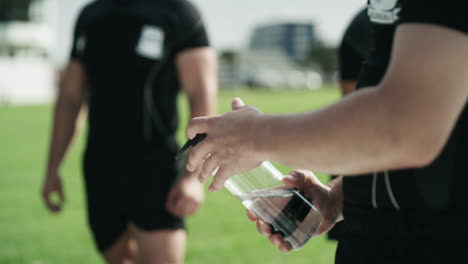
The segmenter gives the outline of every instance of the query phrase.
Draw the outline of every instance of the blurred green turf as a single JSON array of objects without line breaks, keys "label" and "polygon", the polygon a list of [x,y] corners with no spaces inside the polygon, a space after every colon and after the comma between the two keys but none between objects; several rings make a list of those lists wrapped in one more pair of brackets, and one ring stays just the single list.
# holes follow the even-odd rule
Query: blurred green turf
[{"label": "blurred green turf", "polygon": [[[45,264],[54,263],[103,263],[94,248],[93,242],[87,226],[80,166],[84,140],[83,134],[76,138],[75,143],[69,152],[61,170],[65,182],[66,200],[65,210],[61,214],[53,215],[46,211],[40,198],[39,192],[44,174],[52,110],[52,106],[0,106],[0,264],[11,263]],[[189,236],[186,263],[260,263],[333,263],[333,259],[336,243],[327,241],[324,237],[314,238],[302,250],[286,255],[282,254],[263,237],[258,234],[254,225],[247,220],[243,205],[225,190],[215,194],[207,193],[206,202],[198,214],[188,220]],[[249,91],[243,90],[223,91],[219,97],[220,112],[229,111],[231,98],[240,97],[248,104],[254,104],[266,113],[281,113],[303,111],[316,108],[336,100],[339,96],[338,89],[328,88],[317,91]],[[187,120],[187,108],[186,99],[181,96],[181,126],[178,132],[179,141],[184,141],[184,125]],[[279,165],[280,170],[286,174],[289,168]]]}]

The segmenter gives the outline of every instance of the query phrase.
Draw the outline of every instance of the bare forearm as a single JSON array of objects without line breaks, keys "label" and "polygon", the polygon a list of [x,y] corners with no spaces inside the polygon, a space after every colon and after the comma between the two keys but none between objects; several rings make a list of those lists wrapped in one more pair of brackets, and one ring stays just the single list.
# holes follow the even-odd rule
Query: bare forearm
[{"label": "bare forearm", "polygon": [[65,99],[59,98],[56,103],[54,111],[53,124],[49,153],[48,163],[47,168],[47,172],[56,172],[60,164],[73,137],[75,130],[77,117],[81,108],[79,104],[68,104]]},{"label": "bare forearm", "polygon": [[266,116],[264,124],[259,125],[259,129],[264,132],[259,139],[264,153],[268,153],[268,159],[280,162],[293,167],[310,169],[323,172],[341,174],[358,174],[376,170],[414,166],[418,161],[408,159],[409,153],[404,152],[409,149],[407,145],[413,139],[410,134],[405,133],[405,116],[400,115],[391,104],[389,98],[384,99],[381,92],[376,89],[366,89],[358,94],[354,94],[331,106],[317,111],[293,115]]},{"label": "bare forearm", "polygon": [[[259,125],[260,129],[266,130],[270,136],[262,137],[264,149],[271,152],[270,159],[288,164],[292,166],[339,174],[357,174],[379,170],[426,166],[436,158],[445,145],[465,105],[468,96],[466,70],[468,63],[467,47],[468,39],[464,34],[438,26],[423,24],[404,24],[395,33],[395,42],[391,61],[385,76],[375,89],[364,89],[353,93],[334,105],[318,111],[298,115],[282,116],[267,116],[267,125]],[[428,53],[432,61],[437,61],[436,64],[427,63]],[[427,41],[429,35],[431,40]]]},{"label": "bare forearm", "polygon": [[195,95],[193,95],[189,96],[190,114],[191,118],[202,116],[207,116],[214,115],[216,112],[217,107],[216,98],[216,93],[214,89],[210,90],[212,91],[201,92]]}]

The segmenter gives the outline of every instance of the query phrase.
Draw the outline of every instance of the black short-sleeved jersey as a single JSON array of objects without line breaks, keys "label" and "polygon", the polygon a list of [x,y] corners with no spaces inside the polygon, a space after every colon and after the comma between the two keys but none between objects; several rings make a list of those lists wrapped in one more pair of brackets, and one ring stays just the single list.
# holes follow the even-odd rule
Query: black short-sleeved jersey
[{"label": "black short-sleeved jersey", "polygon": [[367,14],[367,10],[363,8],[353,19],[351,23],[346,29],[339,47],[339,70],[340,80],[344,81],[349,80],[357,81],[360,71],[361,65],[369,55],[372,44],[372,25]]},{"label": "black short-sleeved jersey", "polygon": [[[176,102],[179,85],[175,61],[176,55],[184,50],[210,45],[199,13],[195,7],[185,0],[97,0],[85,7],[82,11],[76,24],[73,47],[71,54],[72,59],[79,60],[84,67],[88,81],[89,89],[88,97],[89,109],[88,154],[125,157],[146,149],[160,151],[167,150],[167,140],[175,131],[178,123]],[[151,116],[156,114],[151,111],[156,111],[166,132],[162,132],[153,122]]]},{"label": "black short-sleeved jersey", "polygon": [[[393,224],[407,230],[416,228],[418,233],[431,233],[435,236],[448,232],[451,227],[463,225],[468,213],[468,197],[466,187],[468,183],[468,166],[466,160],[468,156],[468,114],[465,108],[458,120],[456,125],[444,149],[434,162],[425,168],[378,172],[360,177],[347,177],[344,181],[344,207],[345,221],[351,226],[359,226],[366,230],[383,231],[383,224]],[[395,29],[399,24],[408,23],[428,23],[450,28],[468,35],[468,17],[465,12],[467,10],[465,1],[405,0],[369,0],[368,5],[368,13],[373,24],[375,36],[375,44],[370,56],[364,65],[358,83],[358,89],[364,87],[378,84],[384,75],[389,62]],[[468,231],[457,227],[454,232],[462,230],[467,235]],[[428,222],[433,223],[425,228],[421,225]],[[387,232],[395,232],[395,229],[387,228]],[[440,226],[432,230],[429,226]],[[428,61],[432,54],[427,54]],[[439,89],[446,89],[442,85]]]}]

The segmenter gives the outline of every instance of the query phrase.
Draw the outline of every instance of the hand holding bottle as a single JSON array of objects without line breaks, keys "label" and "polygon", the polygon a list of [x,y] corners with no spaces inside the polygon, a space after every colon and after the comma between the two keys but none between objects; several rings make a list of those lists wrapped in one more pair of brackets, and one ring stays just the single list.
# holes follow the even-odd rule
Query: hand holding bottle
[{"label": "hand holding bottle", "polygon": [[[342,192],[341,187],[342,181],[342,177],[340,177],[331,182],[327,185],[322,184],[312,172],[300,170],[294,170],[282,179],[287,188],[293,188],[303,193],[306,198],[310,200],[321,213],[323,217],[318,227],[313,236],[321,235],[331,229],[335,223],[342,220]],[[282,252],[286,253],[295,247],[281,234],[272,230],[271,225],[259,219],[253,211],[248,210],[248,217],[252,222],[257,222],[257,228],[260,234],[267,236],[272,244],[277,245]],[[307,217],[302,223],[306,225],[308,221]]]}]

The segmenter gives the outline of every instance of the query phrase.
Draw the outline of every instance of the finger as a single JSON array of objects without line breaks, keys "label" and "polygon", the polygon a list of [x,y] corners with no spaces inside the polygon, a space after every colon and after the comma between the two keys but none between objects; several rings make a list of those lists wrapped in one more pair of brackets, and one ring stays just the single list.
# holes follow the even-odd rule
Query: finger
[{"label": "finger", "polygon": [[192,148],[189,154],[189,155],[186,166],[187,170],[191,172],[195,171],[199,166],[201,166],[206,157],[210,154],[208,153],[215,152],[211,150],[213,150],[213,146],[212,142],[208,136],[207,138]]},{"label": "finger", "polygon": [[55,213],[56,212],[60,211],[60,207],[57,205],[51,200],[50,196],[46,199],[46,203],[47,207],[50,211]]},{"label": "finger", "polygon": [[259,220],[257,222],[257,229],[260,234],[270,237],[272,233],[271,229],[269,225],[264,223],[263,221]]},{"label": "finger", "polygon": [[284,175],[283,181],[288,188],[297,188],[299,187],[297,182],[295,178],[293,177],[295,176],[290,175],[286,175],[285,177]]},{"label": "finger", "polygon": [[270,242],[275,245],[278,246],[280,246],[285,243],[284,240],[284,239],[281,235],[277,234],[272,234],[269,238]]},{"label": "finger", "polygon": [[187,126],[186,133],[186,134],[189,139],[193,139],[197,134],[206,133],[208,133],[208,122],[212,117],[197,117],[190,120]]},{"label": "finger", "polygon": [[250,221],[255,222],[259,219],[257,217],[252,211],[248,210],[247,210],[247,215]]},{"label": "finger", "polygon": [[279,249],[282,250],[280,251],[286,254],[290,252],[292,248],[290,244],[287,242],[283,243],[280,247],[279,245]]},{"label": "finger", "polygon": [[60,208],[61,206],[62,205],[63,205],[65,201],[65,197],[63,189],[61,184],[57,187],[57,191],[60,201]]},{"label": "finger", "polygon": [[233,172],[229,170],[224,167],[219,166],[218,169],[210,186],[209,189],[212,192],[216,192],[220,190],[224,185],[224,184],[228,178],[234,174]]},{"label": "finger", "polygon": [[201,169],[201,173],[199,174],[199,178],[198,178],[200,182],[206,182],[209,178],[209,177],[213,175],[213,173],[218,166],[218,160],[216,154],[216,153],[212,154],[208,157],[208,158],[204,160],[203,168]]},{"label": "finger", "polygon": [[203,163],[199,166],[193,171],[191,171],[185,170],[185,173],[184,178],[192,178],[196,177],[198,179],[202,170],[203,166],[204,166],[204,162],[201,162]]},{"label": "finger", "polygon": [[319,225],[319,226],[313,236],[314,237],[322,235],[322,234],[327,232],[333,227],[335,223],[332,222],[324,218],[323,219]]},{"label": "finger", "polygon": [[44,191],[43,192],[43,199],[47,208],[52,212],[56,212],[60,209],[52,202],[51,195],[53,193],[53,189],[52,189],[49,187],[45,187]]},{"label": "finger", "polygon": [[51,211],[52,211],[53,204],[52,203],[50,200],[49,196],[49,192],[48,190],[44,190],[42,193],[42,197],[45,204],[47,208]]},{"label": "finger", "polygon": [[231,107],[233,111],[238,110],[244,107],[245,107],[245,105],[243,101],[241,101],[243,100],[239,98],[235,98],[232,100]]},{"label": "finger", "polygon": [[283,182],[287,185],[294,188],[301,188],[305,180],[305,176],[302,172],[295,170],[293,170],[287,175],[283,178]]}]

